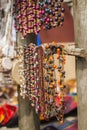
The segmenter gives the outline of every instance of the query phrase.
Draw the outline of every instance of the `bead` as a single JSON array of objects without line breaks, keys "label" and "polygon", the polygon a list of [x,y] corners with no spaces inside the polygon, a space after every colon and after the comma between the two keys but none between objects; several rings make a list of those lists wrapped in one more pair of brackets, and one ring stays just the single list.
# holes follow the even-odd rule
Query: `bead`
[{"label": "bead", "polygon": [[[21,58],[21,62],[24,64],[19,67],[24,67],[24,71],[22,72],[21,70],[20,74],[20,82],[21,80],[22,85],[20,85],[21,89],[21,94],[24,98],[27,95],[29,97],[31,106],[33,106],[38,114],[39,111],[44,117],[46,119],[50,118],[51,114],[52,112],[52,114],[57,116],[58,120],[63,120],[63,115],[64,103],[63,105],[64,97],[63,91],[64,87],[63,83],[64,81],[65,73],[63,65],[64,65],[65,59],[63,52],[63,46],[57,46],[57,44],[51,44],[45,45],[43,51],[41,50],[37,51],[38,49],[35,45],[31,44],[30,45],[26,45],[23,49],[24,49],[21,55],[22,55],[24,59],[23,63]],[[62,25],[62,24],[64,20],[63,15],[64,9],[62,5],[63,0],[54,0],[56,1],[49,0],[39,1],[39,4],[35,5],[36,0],[31,1],[29,0],[26,4],[26,0],[21,0],[22,3],[20,5],[20,0],[18,0],[16,4],[18,8],[18,10],[17,14],[18,18],[16,18],[17,22],[16,26],[19,31],[21,31],[22,36],[24,36],[24,37],[29,33],[33,32],[37,34],[40,30],[41,26],[45,29],[50,29],[57,26]],[[57,54],[58,60],[59,65],[54,64],[54,54]],[[58,69],[59,81],[55,78],[55,71],[56,67]],[[59,104],[55,103],[57,101],[55,101],[58,96],[59,96],[60,100],[58,99],[59,100]],[[25,80],[25,84],[24,81],[21,77],[22,73],[24,76]],[[43,85],[43,79],[45,83]]]},{"label": "bead", "polygon": [[52,1],[51,6],[54,7],[55,3],[53,2]]},{"label": "bead", "polygon": [[55,16],[55,12],[52,12],[52,15]]},{"label": "bead", "polygon": [[58,8],[61,8],[61,4],[58,4]]},{"label": "bead", "polygon": [[62,16],[60,19],[63,23],[64,19]]},{"label": "bead", "polygon": [[65,0],[60,0],[60,2],[63,2]]},{"label": "bead", "polygon": [[[65,10],[62,5],[63,0],[58,1],[58,0],[53,1],[51,0],[46,0],[42,1],[40,0],[37,4],[36,6],[35,2],[37,1],[32,1],[32,2],[31,4],[30,0],[29,1],[24,0],[18,1],[17,1],[15,5],[16,6],[14,10],[15,14],[17,13],[18,14],[16,20],[19,20],[15,23],[17,23],[17,27],[16,28],[21,32],[22,36],[26,37],[27,33],[34,32],[37,34],[40,30],[42,25],[43,30],[44,29],[52,29],[50,28],[58,26],[61,25],[62,27],[64,19],[62,18],[58,19],[57,16],[60,17],[61,17],[61,12],[63,13]],[[47,18],[52,19],[46,21]],[[58,8],[62,8],[60,9],[58,11]],[[37,19],[36,21],[35,23],[35,19]],[[32,22],[32,24],[29,23]],[[19,26],[21,27],[18,27]]]},{"label": "bead", "polygon": [[55,17],[55,21],[58,21],[58,17]]},{"label": "bead", "polygon": [[66,10],[63,8],[60,10],[63,12]]},{"label": "bead", "polygon": [[58,17],[62,16],[61,15],[61,13],[58,13]]},{"label": "bead", "polygon": [[59,8],[55,7],[55,11],[58,11],[58,9]]}]

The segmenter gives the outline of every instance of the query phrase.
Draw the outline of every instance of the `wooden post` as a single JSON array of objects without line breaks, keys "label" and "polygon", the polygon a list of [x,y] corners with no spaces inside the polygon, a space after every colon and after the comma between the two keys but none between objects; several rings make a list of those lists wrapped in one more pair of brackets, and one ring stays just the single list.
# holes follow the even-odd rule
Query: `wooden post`
[{"label": "wooden post", "polygon": [[[19,130],[40,130],[40,126],[39,115],[35,113],[35,109],[34,108],[30,106],[29,99],[28,98],[24,99],[23,100],[21,96],[20,98],[20,94],[18,97],[19,105]],[[28,35],[27,36],[24,40],[20,39],[20,36],[18,36],[18,43],[21,44],[25,44],[34,43],[35,45],[36,41],[36,35],[32,33]],[[19,94],[20,91],[20,87],[19,85],[18,92]]]},{"label": "wooden post", "polygon": [[[78,94],[78,130],[86,130],[87,128],[87,57],[85,58],[78,58],[76,62],[76,68],[77,78]],[[87,0],[73,0],[73,6],[74,14],[74,18],[73,16],[74,21],[75,37],[75,43],[78,45],[75,47],[84,48],[87,53]]]}]

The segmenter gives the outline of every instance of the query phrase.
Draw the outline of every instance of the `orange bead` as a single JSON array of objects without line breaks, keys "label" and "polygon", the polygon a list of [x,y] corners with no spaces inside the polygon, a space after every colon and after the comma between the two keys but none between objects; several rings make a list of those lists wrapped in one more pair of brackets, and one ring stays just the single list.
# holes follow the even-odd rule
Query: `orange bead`
[{"label": "orange bead", "polygon": [[60,49],[58,47],[57,52],[60,56]]},{"label": "orange bead", "polygon": [[59,103],[60,107],[62,104],[61,100]]},{"label": "orange bead", "polygon": [[59,75],[61,78],[62,74],[62,73],[60,73]]},{"label": "orange bead", "polygon": [[44,120],[44,116],[42,115],[40,115],[40,120]]},{"label": "orange bead", "polygon": [[1,114],[0,115],[0,123],[5,119],[5,115],[3,113]]},{"label": "orange bead", "polygon": [[49,59],[52,60],[53,60],[53,57],[51,55]]},{"label": "orange bead", "polygon": [[57,44],[54,40],[52,43],[52,44],[56,45]]},{"label": "orange bead", "polygon": [[63,64],[67,63],[65,62],[64,60]]},{"label": "orange bead", "polygon": [[63,26],[63,24],[64,23],[60,22],[60,26]]},{"label": "orange bead", "polygon": [[63,85],[60,85],[60,88],[63,88]]},{"label": "orange bead", "polygon": [[53,85],[55,85],[55,82],[50,83]]},{"label": "orange bead", "polygon": [[61,99],[63,96],[63,94],[61,92],[59,96]]},{"label": "orange bead", "polygon": [[61,119],[60,124],[63,124],[63,120],[62,121]]},{"label": "orange bead", "polygon": [[48,95],[50,96],[48,97],[52,99],[54,97],[52,95]]},{"label": "orange bead", "polygon": [[56,65],[52,65],[54,66],[52,67],[56,69],[58,67]]},{"label": "orange bead", "polygon": [[60,85],[60,80],[58,80],[58,84]]},{"label": "orange bead", "polygon": [[53,75],[53,72],[50,72],[50,75]]},{"label": "orange bead", "polygon": [[54,86],[52,85],[50,85],[50,88],[54,88]]},{"label": "orange bead", "polygon": [[63,60],[66,61],[66,58]]},{"label": "orange bead", "polygon": [[45,58],[44,61],[47,62],[47,58]]},{"label": "orange bead", "polygon": [[63,59],[65,59],[65,55],[62,55]]},{"label": "orange bead", "polygon": [[49,45],[46,45],[45,48],[48,49],[49,47]]}]

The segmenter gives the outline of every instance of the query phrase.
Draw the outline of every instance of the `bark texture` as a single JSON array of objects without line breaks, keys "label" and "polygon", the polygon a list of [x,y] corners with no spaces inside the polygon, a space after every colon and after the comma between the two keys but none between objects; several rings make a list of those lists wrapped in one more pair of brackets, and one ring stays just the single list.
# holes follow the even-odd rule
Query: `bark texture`
[{"label": "bark texture", "polygon": [[[78,58],[76,61],[76,66],[77,78],[78,94],[78,130],[86,130],[87,128],[87,57],[85,58]],[[76,47],[83,48],[84,48],[87,53],[87,0],[73,0],[74,20],[75,39]]]}]

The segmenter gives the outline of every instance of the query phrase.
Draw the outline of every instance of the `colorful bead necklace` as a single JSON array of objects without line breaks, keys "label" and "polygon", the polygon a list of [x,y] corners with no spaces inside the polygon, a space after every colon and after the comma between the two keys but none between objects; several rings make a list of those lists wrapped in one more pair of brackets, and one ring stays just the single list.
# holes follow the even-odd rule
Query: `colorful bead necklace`
[{"label": "colorful bead necklace", "polygon": [[34,1],[30,0],[15,0],[14,9],[15,26],[17,30],[21,33],[22,37],[25,38],[25,36],[29,33],[33,33],[38,34],[39,32],[42,28],[44,29],[48,29],[48,30],[54,27],[56,27],[63,24],[64,19],[64,15],[63,0],[32,0]]},{"label": "colorful bead necklace", "polygon": [[38,18],[39,18],[38,12],[39,8],[38,9],[37,1],[25,0],[16,0],[14,6],[14,15],[16,23],[16,24],[15,26],[17,30],[21,33],[23,38],[29,33],[33,33],[32,32],[37,34],[40,30],[40,23]]},{"label": "colorful bead necklace", "polygon": [[[55,116],[56,116],[58,120],[62,122],[63,121],[64,107],[64,83],[65,73],[64,69],[65,57],[63,53],[63,48],[65,48],[61,45],[58,46],[53,44],[45,45],[39,46],[41,47],[37,47],[33,44],[31,44],[29,45],[24,46],[21,55],[22,53],[22,58],[23,62],[20,63],[24,63],[22,65],[22,69],[24,69],[24,73],[22,70],[22,74],[24,75],[25,80],[21,80],[25,82],[23,83],[22,81],[20,86],[21,88],[21,94],[23,97],[28,96],[31,104],[31,106],[35,107],[35,109],[37,113],[40,112],[41,116],[45,118],[44,119],[48,120],[50,117]],[[54,55],[57,54],[58,67],[55,63],[54,56]],[[57,70],[58,68],[58,77],[59,75],[58,81],[55,74],[55,70]],[[23,57],[24,55],[24,59],[23,61]],[[58,99],[58,103],[57,101]]]}]

